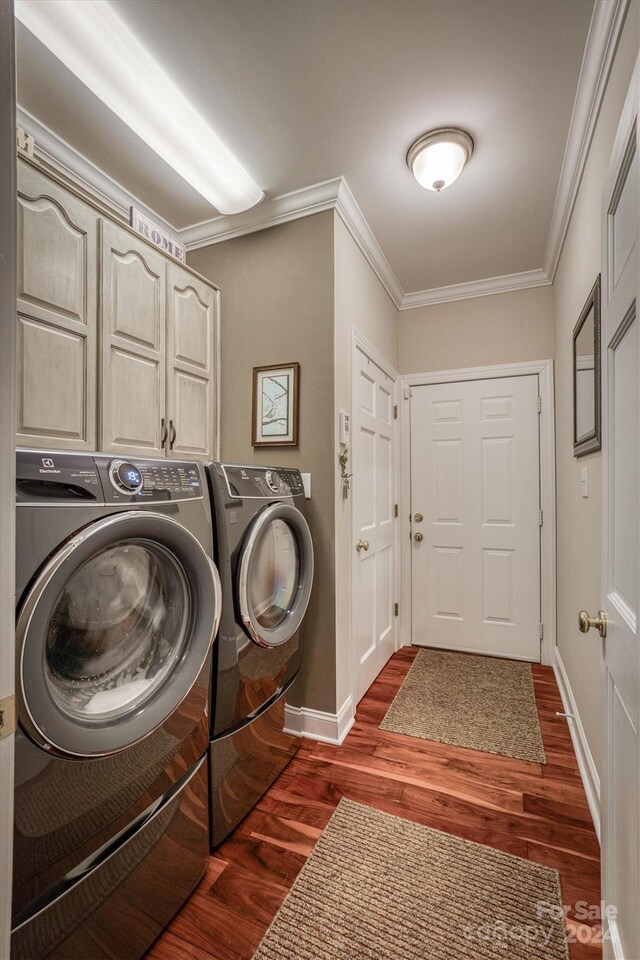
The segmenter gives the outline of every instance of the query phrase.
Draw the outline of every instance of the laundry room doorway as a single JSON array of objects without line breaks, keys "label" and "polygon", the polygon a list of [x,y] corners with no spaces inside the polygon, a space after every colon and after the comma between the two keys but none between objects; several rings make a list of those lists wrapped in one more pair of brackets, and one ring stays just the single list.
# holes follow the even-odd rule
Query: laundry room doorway
[{"label": "laundry room doorway", "polygon": [[352,480],[352,618],[354,698],[357,704],[397,648],[399,635],[398,622],[400,591],[399,560],[399,501],[397,406],[398,373],[354,330],[352,357]]},{"label": "laundry room doorway", "polygon": [[404,639],[416,645],[539,662],[550,662],[555,626],[555,532],[552,382],[551,361],[410,376],[405,380],[404,491],[409,521],[403,557],[410,623]]}]

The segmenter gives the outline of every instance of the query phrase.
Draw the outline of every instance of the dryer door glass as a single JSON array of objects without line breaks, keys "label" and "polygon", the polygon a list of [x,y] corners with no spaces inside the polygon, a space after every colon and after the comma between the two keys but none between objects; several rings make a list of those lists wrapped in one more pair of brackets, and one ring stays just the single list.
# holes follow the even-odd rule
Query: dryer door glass
[{"label": "dryer door glass", "polygon": [[131,540],[106,548],[75,572],[61,592],[50,617],[45,644],[46,674],[53,698],[63,712],[88,721],[104,720],[133,709],[150,695],[167,677],[183,650],[190,618],[192,602],[184,571],[175,556],[157,545]]},{"label": "dryer door glass", "polygon": [[298,585],[300,573],[299,552],[294,534],[290,526],[282,519],[276,519],[264,528],[262,536],[256,543],[252,560],[252,576],[248,582],[248,591],[249,603],[260,626],[270,630],[281,624],[290,611]]},{"label": "dryer door glass", "polygon": [[301,512],[288,503],[276,503],[267,507],[256,517],[243,544],[237,579],[238,600],[243,626],[253,641],[262,646],[277,646],[289,640],[299,628],[308,606],[313,578],[313,548],[309,528]]}]

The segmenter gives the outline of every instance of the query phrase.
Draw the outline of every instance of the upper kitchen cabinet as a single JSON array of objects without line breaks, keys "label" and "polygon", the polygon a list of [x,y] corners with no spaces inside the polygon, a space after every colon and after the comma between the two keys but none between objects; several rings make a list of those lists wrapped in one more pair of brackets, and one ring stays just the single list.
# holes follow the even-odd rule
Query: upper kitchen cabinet
[{"label": "upper kitchen cabinet", "polygon": [[163,456],[168,432],[165,420],[165,389],[166,377],[165,338],[166,321],[165,315],[166,264],[162,256],[127,230],[103,219],[101,227],[101,423],[101,451],[112,453],[137,453],[152,456]]},{"label": "upper kitchen cabinet", "polygon": [[97,296],[97,213],[88,205],[28,165],[18,164],[18,242],[17,271],[18,317],[17,340],[17,443],[24,446],[54,446],[58,448],[96,449]]},{"label": "upper kitchen cabinet", "polygon": [[36,166],[24,161],[19,163],[18,304],[18,445],[57,449],[97,450],[117,455],[215,459],[217,426],[217,289],[124,226],[79,197]]},{"label": "upper kitchen cabinet", "polygon": [[214,375],[216,316],[216,298],[214,289],[177,264],[167,263],[167,403],[169,455],[175,457],[213,457],[213,440],[215,433],[215,406]]}]

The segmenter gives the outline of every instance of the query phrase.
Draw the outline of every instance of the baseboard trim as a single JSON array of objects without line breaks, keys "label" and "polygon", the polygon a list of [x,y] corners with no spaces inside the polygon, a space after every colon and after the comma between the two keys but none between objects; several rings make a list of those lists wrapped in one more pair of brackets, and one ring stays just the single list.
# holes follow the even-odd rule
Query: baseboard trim
[{"label": "baseboard trim", "polygon": [[337,745],[341,745],[355,722],[355,713],[353,699],[350,695],[336,714],[303,707],[295,707],[288,704],[285,708],[285,732],[322,742]]},{"label": "baseboard trim", "polygon": [[589,747],[568,676],[558,648],[555,648],[555,662],[553,667],[565,712],[572,715],[567,720],[578,764],[595,830],[599,841],[601,836],[600,785],[600,779]]}]

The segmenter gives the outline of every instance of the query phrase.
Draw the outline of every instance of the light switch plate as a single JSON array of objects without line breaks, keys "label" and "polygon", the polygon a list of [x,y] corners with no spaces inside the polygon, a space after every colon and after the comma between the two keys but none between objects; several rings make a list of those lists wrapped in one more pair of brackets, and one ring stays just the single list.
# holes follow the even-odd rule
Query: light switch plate
[{"label": "light switch plate", "polygon": [[581,475],[580,479],[581,487],[581,493],[583,498],[588,498],[588,468],[584,466],[581,470]]}]

